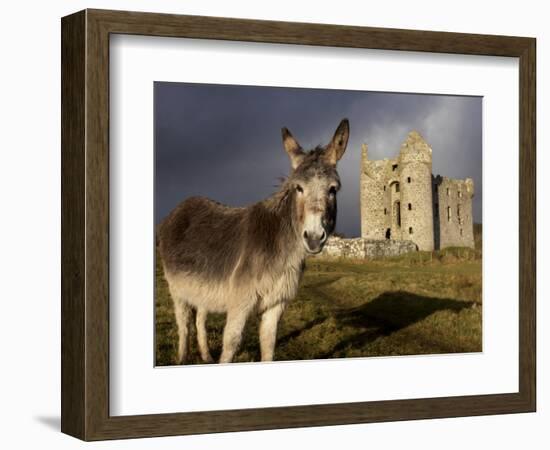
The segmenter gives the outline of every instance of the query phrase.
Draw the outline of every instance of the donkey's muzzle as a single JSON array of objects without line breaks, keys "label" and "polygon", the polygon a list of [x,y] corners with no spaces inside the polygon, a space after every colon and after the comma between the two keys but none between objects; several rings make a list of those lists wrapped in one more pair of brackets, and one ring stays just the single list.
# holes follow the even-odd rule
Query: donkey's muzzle
[{"label": "donkey's muzzle", "polygon": [[327,233],[323,230],[321,234],[317,233],[304,231],[303,236],[306,249],[309,253],[316,254],[322,251],[323,246],[326,241],[327,237]]}]

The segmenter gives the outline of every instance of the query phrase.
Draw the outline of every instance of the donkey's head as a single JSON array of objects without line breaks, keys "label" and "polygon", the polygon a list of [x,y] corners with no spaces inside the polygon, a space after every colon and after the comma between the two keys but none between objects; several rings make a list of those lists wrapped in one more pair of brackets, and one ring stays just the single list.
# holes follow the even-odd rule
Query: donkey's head
[{"label": "donkey's head", "polygon": [[306,251],[313,254],[320,252],[329,235],[335,230],[337,209],[336,195],[340,187],[340,180],[335,166],[344,153],[347,145],[349,134],[349,120],[343,119],[338,127],[330,143],[325,147],[318,147],[306,153],[286,128],[282,129],[283,142],[285,149],[289,156],[293,170],[287,181],[295,199],[297,229]]}]

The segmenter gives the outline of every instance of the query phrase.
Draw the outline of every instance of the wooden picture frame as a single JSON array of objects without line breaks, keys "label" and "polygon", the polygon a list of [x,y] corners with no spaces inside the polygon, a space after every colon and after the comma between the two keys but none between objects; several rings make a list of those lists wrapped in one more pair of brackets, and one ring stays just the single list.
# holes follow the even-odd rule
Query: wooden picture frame
[{"label": "wooden picture frame", "polygon": [[[536,269],[536,162],[535,86],[536,40],[532,38],[281,22],[99,10],[85,10],[63,18],[62,28],[62,403],[61,428],[63,432],[84,440],[129,438],[344,424],[526,412],[536,411],[536,335],[535,331]],[[515,393],[298,406],[235,410],[127,416],[109,416],[109,36],[116,33],[141,35],[309,45],[513,57],[519,58],[519,158],[520,164],[519,217],[519,391]]]}]

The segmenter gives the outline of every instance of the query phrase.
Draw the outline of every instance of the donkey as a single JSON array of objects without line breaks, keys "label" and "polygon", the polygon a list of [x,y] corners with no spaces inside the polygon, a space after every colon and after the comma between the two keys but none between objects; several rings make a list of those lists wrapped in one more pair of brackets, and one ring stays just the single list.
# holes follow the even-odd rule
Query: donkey
[{"label": "donkey", "polygon": [[196,326],[199,351],[203,362],[213,362],[208,346],[205,324],[208,312],[226,312],[226,319],[220,363],[231,363],[239,346],[247,318],[254,312],[260,314],[259,340],[262,361],[273,361],[278,323],[288,301],[295,297],[304,268],[306,254],[318,254],[335,227],[337,210],[336,195],[341,183],[335,166],[345,152],[349,135],[349,122],[345,118],[339,125],[330,143],[325,147],[318,146],[306,153],[287,129],[282,129],[283,145],[290,159],[292,170],[276,193],[264,200],[246,207],[229,207],[203,197],[191,197],[180,203],[160,225],[158,239],[165,275],[174,307],[179,336],[177,352],[178,363],[184,364],[187,356],[188,324],[192,309],[196,310]]}]

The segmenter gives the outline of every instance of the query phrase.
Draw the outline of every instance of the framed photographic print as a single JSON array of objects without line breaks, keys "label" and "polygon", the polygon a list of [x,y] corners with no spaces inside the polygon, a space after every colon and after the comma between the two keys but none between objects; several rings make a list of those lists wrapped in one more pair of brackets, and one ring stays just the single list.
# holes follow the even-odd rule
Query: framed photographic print
[{"label": "framed photographic print", "polygon": [[535,38],[526,38],[96,10],[87,10],[62,18],[62,431],[85,440],[93,440],[526,412],[535,411],[535,241]]}]

